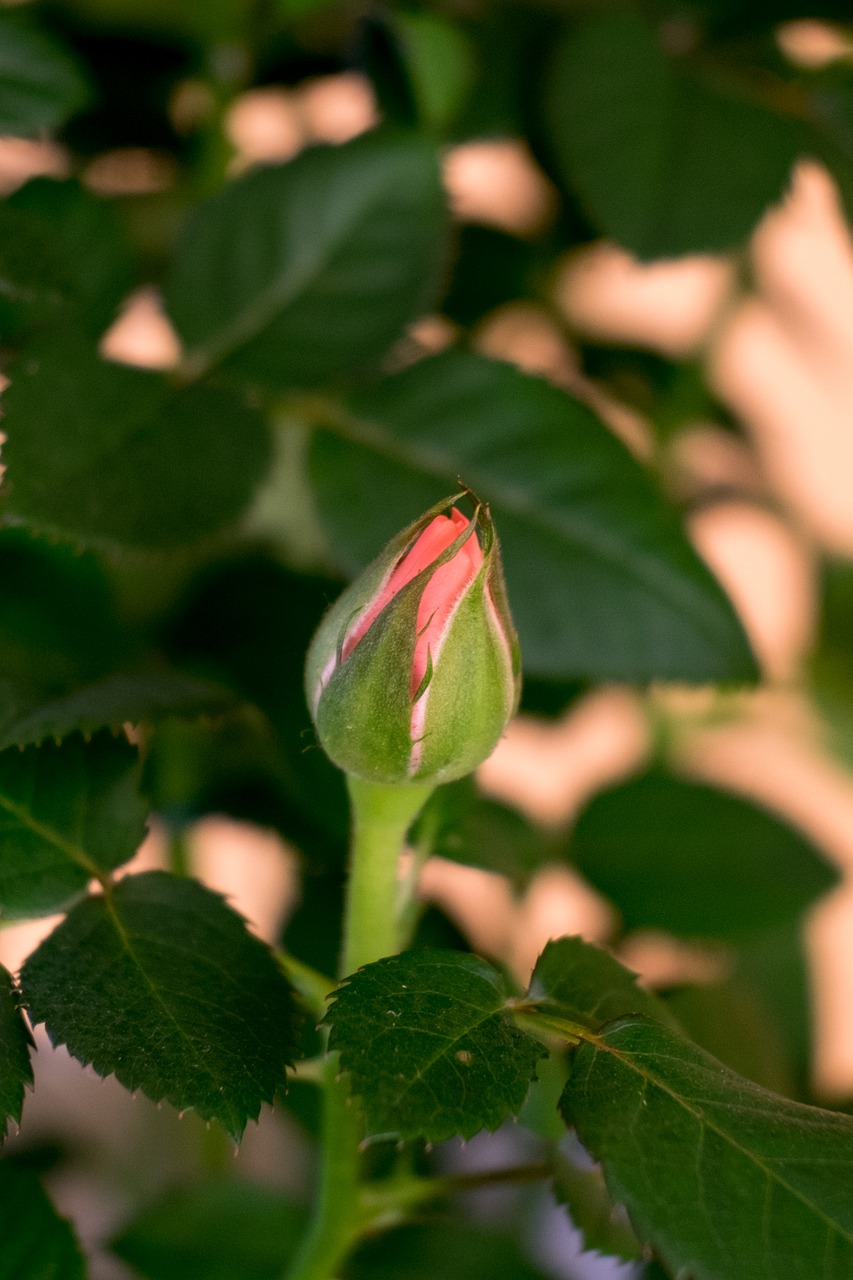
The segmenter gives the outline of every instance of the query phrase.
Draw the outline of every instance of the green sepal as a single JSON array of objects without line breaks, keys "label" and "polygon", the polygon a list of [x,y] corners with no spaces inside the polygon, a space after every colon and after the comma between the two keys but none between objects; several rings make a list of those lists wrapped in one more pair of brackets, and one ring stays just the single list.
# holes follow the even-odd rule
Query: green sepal
[{"label": "green sepal", "polygon": [[409,782],[409,764],[412,750],[410,680],[416,637],[416,619],[424,584],[420,575],[406,585],[380,614],[346,660],[335,668],[321,695],[316,714],[317,735],[330,758],[345,772],[377,782]]},{"label": "green sepal", "polygon": [[425,719],[420,762],[414,777],[444,782],[467,775],[489,755],[496,745],[512,712],[515,699],[515,685],[508,681],[508,658],[506,646],[489,616],[486,594],[489,563],[486,559],[477,577],[458,605],[434,668],[431,683],[425,695],[429,700]]}]

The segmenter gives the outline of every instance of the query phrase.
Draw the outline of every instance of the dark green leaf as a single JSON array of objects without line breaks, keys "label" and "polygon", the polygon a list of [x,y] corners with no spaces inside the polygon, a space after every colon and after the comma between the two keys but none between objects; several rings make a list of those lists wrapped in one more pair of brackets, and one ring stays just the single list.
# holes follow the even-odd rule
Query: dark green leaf
[{"label": "dark green leaf", "polygon": [[665,56],[653,30],[636,14],[617,13],[597,16],[579,23],[559,50],[548,82],[546,106],[556,156],[569,187],[576,191],[597,228],[642,258],[671,257],[689,253],[722,251],[745,242],[766,208],[784,195],[793,164],[804,147],[804,133],[796,122],[712,82],[694,78]]},{"label": "dark green leaf", "polygon": [[31,1038],[19,1009],[16,995],[11,976],[4,967],[0,965],[0,1146],[4,1140],[8,1121],[20,1122],[23,1107],[25,1086],[32,1083],[33,1078],[30,1057]]},{"label": "dark green leaf", "polygon": [[34,1022],[45,1022],[50,1037],[101,1075],[113,1074],[128,1088],[221,1122],[235,1139],[284,1083],[286,1066],[295,1045],[295,1017],[292,993],[269,950],[247,931],[242,920],[221,898],[194,881],[154,872],[123,878],[109,895],[86,898],[29,958],[20,977],[24,998]]},{"label": "dark green leaf", "polygon": [[17,707],[32,706],[66,694],[71,689],[94,680],[117,663],[126,660],[131,641],[118,621],[112,594],[102,568],[92,554],[81,555],[29,535],[22,529],[0,529],[0,665],[0,723]]},{"label": "dark green leaf", "polygon": [[44,1191],[35,1172],[2,1162],[0,1169],[0,1280],[84,1280],[84,1265],[71,1227],[57,1213]]},{"label": "dark green leaf", "polygon": [[145,835],[147,808],[138,791],[137,750],[125,739],[102,733],[88,743],[76,736],[59,745],[49,743],[23,751],[13,748],[0,753],[0,917],[24,917],[51,914],[79,894],[99,871],[111,871],[133,857]]},{"label": "dark green leaf", "polygon": [[30,217],[12,208],[6,203],[0,204],[0,339],[7,344],[19,339],[29,326],[56,319],[68,301],[66,283],[60,257],[45,228],[35,225]]},{"label": "dark green leaf", "polygon": [[148,1280],[247,1280],[276,1280],[281,1276],[304,1228],[304,1213],[271,1189],[236,1178],[229,1178],[173,1191],[125,1228],[112,1244],[113,1250]]},{"label": "dark green leaf", "polygon": [[506,1235],[488,1232],[467,1221],[405,1226],[362,1243],[351,1261],[348,1273],[355,1280],[493,1280],[544,1280],[543,1274],[521,1252],[516,1241]]},{"label": "dark green leaf", "polygon": [[48,240],[59,265],[53,286],[65,295],[74,307],[74,322],[83,324],[91,336],[98,337],[111,322],[132,281],[131,258],[122,225],[113,206],[95,196],[75,181],[58,181],[46,178],[36,178],[14,192],[9,200],[9,208],[26,216],[36,232]]},{"label": "dark green leaf", "polygon": [[652,773],[598,795],[580,816],[569,849],[575,863],[592,884],[617,904],[627,928],[652,927],[683,935],[734,937],[799,916],[814,900],[837,883],[837,874],[807,839],[779,818],[749,801],[706,785]]},{"label": "dark green leaf", "polygon": [[613,1024],[579,1049],[561,1104],[565,1121],[576,1127],[582,1142],[603,1165],[611,1196],[625,1205],[641,1240],[651,1243],[672,1269],[702,1280],[846,1280],[853,1272],[853,1118],[787,1101],[746,1081],[662,1025],[627,1018]]},{"label": "dark green leaf", "polygon": [[442,133],[454,122],[471,91],[475,69],[473,49],[464,31],[444,16],[436,13],[419,13],[399,11],[390,15],[390,22],[396,35],[417,109],[418,118],[423,127]]},{"label": "dark green leaf", "polygon": [[188,228],[177,257],[168,295],[169,310],[187,348],[185,367],[192,372],[220,365],[241,379],[272,387],[312,386],[331,377],[357,372],[375,362],[430,301],[441,261],[444,225],[443,200],[434,150],[414,138],[378,132],[341,146],[310,149],[285,166],[261,169],[232,184],[200,209]]},{"label": "dark green leaf", "polygon": [[505,875],[519,887],[523,887],[540,866],[554,858],[554,843],[513,809],[480,795],[470,778],[441,787],[436,791],[420,814],[411,834],[411,840],[423,852]]},{"label": "dark green leaf", "polygon": [[628,680],[659,678],[697,680],[754,678],[756,670],[744,633],[719,585],[689,545],[675,515],[656,494],[643,470],[589,409],[552,385],[476,355],[454,351],[419,363],[354,400],[350,417],[315,434],[310,469],[320,510],[338,557],[349,573],[363,567],[402,525],[454,487],[459,476],[490,504],[501,541],[510,601],[526,665],[535,674],[561,678],[591,677]]},{"label": "dark green leaf", "polygon": [[665,1005],[654,996],[636,985],[636,975],[617,962],[611,955],[578,937],[565,937],[548,943],[538,959],[531,979],[529,998],[560,1018],[593,1029],[616,1018],[631,1015],[643,1015],[663,1022],[672,1021]]},{"label": "dark green leaf", "polygon": [[227,688],[188,673],[163,667],[150,670],[118,672],[49,700],[0,696],[0,750],[13,745],[22,746],[40,743],[48,738],[61,739],[76,731],[88,734],[103,728],[119,729],[125,724],[149,723],[168,717],[189,717],[218,714],[234,706],[235,697]]},{"label": "dark green leaf", "polygon": [[567,1154],[559,1152],[555,1160],[554,1191],[556,1199],[567,1207],[573,1223],[583,1234],[585,1249],[595,1251],[627,1261],[638,1259],[642,1254],[642,1248],[626,1217],[622,1206],[614,1206],[608,1193],[600,1166],[594,1164],[578,1144],[579,1150]]},{"label": "dark green leaf", "polygon": [[[349,817],[343,777],[318,747],[302,688],[306,650],[323,613],[340,589],[340,583],[295,574],[257,553],[208,566],[190,585],[169,626],[165,644],[174,659],[228,685],[262,710],[275,732],[273,742],[259,743],[257,731],[252,735],[258,748],[253,753],[268,779],[274,773],[279,802],[275,824],[313,861],[340,865],[345,854]],[[213,774],[223,775],[216,763],[215,748],[210,760]]]},{"label": "dark green leaf", "polygon": [[40,30],[28,15],[7,10],[0,13],[0,133],[33,136],[57,127],[84,103],[88,95],[87,86],[74,62],[60,46]]},{"label": "dark green leaf", "polygon": [[517,1028],[506,1006],[507,993],[500,975],[478,956],[456,952],[418,951],[390,957],[357,971],[338,991],[327,1018],[331,1025],[330,1048],[340,1052],[342,1067],[351,1074],[353,1092],[362,1099],[369,1133],[439,1141],[458,1133],[467,1138],[483,1128],[494,1129],[522,1106],[538,1061],[546,1052],[539,1043]]},{"label": "dark green leaf", "polygon": [[89,544],[165,547],[190,542],[233,522],[246,506],[269,461],[269,439],[263,420],[228,391],[205,385],[176,390],[158,374],[101,361],[78,333],[66,332],[40,339],[28,349],[4,397],[7,519]]}]

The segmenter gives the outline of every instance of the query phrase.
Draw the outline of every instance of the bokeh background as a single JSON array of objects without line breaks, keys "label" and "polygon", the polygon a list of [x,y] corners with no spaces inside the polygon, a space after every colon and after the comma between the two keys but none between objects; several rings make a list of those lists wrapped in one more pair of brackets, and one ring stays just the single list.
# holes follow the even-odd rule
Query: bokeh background
[{"label": "bokeh background", "polygon": [[[479,775],[482,788],[546,826],[565,828],[593,794],[642,767],[665,732],[673,760],[684,773],[756,799],[807,833],[842,874],[840,885],[809,914],[805,934],[813,1007],[812,1088],[829,1105],[845,1105],[853,1096],[853,720],[835,677],[832,655],[852,657],[853,635],[831,630],[831,584],[853,559],[853,243],[833,178],[817,161],[800,162],[784,199],[766,213],[743,253],[643,264],[605,240],[586,243],[564,254],[547,282],[547,300],[505,297],[477,321],[472,340],[478,350],[541,375],[585,398],[638,457],[652,461],[671,493],[686,506],[693,543],[729,591],[760,659],[765,681],[754,691],[672,687],[603,687],[584,693],[556,720],[520,715]],[[39,1037],[37,1083],[15,1151],[54,1143],[75,1153],[51,1173],[51,1191],[96,1253],[92,1280],[128,1275],[97,1246],[122,1220],[130,1200],[188,1176],[203,1144],[209,1168],[226,1167],[235,1158],[225,1142],[188,1116],[182,1123],[79,1066]],[[617,927],[608,904],[565,865],[545,868],[520,895],[502,877],[433,858],[424,869],[420,893],[443,909],[484,953],[499,958],[524,982],[546,939],[572,933],[606,945]],[[250,88],[236,96],[225,116],[229,171],[236,176],[256,164],[287,160],[312,143],[341,143],[372,127],[382,114],[370,79],[356,70],[334,71]],[[560,197],[524,142],[513,136],[494,136],[446,146],[442,163],[450,206],[459,227],[535,244],[559,216]],[[276,942],[299,894],[293,853],[269,831],[213,815],[187,830],[192,871],[229,897],[262,937]],[[168,146],[141,145],[108,147],[87,160],[82,179],[95,193],[138,205],[138,218],[166,217],[179,168]],[[154,286],[133,290],[100,346],[110,359],[151,368],[173,368],[180,349]],[[718,981],[729,962],[724,951],[639,932],[620,942],[619,956],[653,986]],[[236,1156],[243,1171],[300,1192],[310,1159],[295,1120],[267,1113]],[[679,416],[665,433],[643,413],[643,377],[660,357],[701,367],[713,394],[703,414]],[[783,23],[774,32],[780,56],[801,67],[853,66],[853,36],[840,26],[810,19]],[[73,168],[68,151],[56,140],[0,139],[0,193],[10,193],[35,175],[64,176]],[[176,135],[191,136],[210,109],[204,82],[189,76],[171,89],[167,113]],[[602,352],[621,347],[635,353],[636,381],[621,398],[580,353],[582,346]],[[407,361],[453,344],[459,321],[435,312],[414,325],[404,354]],[[55,921],[6,926],[0,933],[0,962],[14,971]],[[308,565],[322,557],[322,536],[309,508],[294,519],[293,545]],[[165,836],[156,822],[130,871],[165,864]],[[628,1275],[588,1259],[565,1262],[578,1243],[561,1240],[564,1275]],[[499,1145],[485,1155],[476,1142],[459,1160],[500,1159]]]}]

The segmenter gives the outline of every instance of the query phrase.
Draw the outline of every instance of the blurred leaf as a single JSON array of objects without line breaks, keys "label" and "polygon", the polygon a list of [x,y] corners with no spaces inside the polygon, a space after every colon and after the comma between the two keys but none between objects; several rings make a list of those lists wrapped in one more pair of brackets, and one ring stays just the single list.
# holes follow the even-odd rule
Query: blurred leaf
[{"label": "blurred leaf", "polygon": [[89,734],[104,728],[119,729],[126,724],[148,724],[167,717],[215,715],[234,706],[234,695],[226,688],[187,673],[161,666],[153,669],[111,673],[94,682],[47,701],[17,698],[11,693],[4,699],[0,682],[0,750],[13,746],[37,745],[50,737],[59,740],[76,731]]},{"label": "blurred leaf", "polygon": [[55,129],[84,104],[88,96],[88,88],[76,64],[65,50],[38,27],[29,14],[7,10],[0,12],[0,134],[34,136]]},{"label": "blurred leaf", "polygon": [[8,201],[0,204],[0,339],[5,344],[18,340],[28,327],[54,320],[67,302],[67,284],[59,255],[45,228],[34,225],[33,220],[10,206]]},{"label": "blurred leaf", "polygon": [[484,1128],[493,1129],[520,1109],[545,1048],[517,1027],[506,1007],[507,992],[499,973],[477,956],[456,952],[410,951],[363,967],[338,989],[326,1020],[331,1024],[329,1048],[340,1052],[341,1067],[350,1073],[353,1092],[362,1099],[369,1133],[439,1141],[457,1134],[467,1138]]},{"label": "blurred leaf", "polygon": [[9,209],[26,216],[36,231],[50,243],[58,265],[55,286],[68,296],[74,307],[75,322],[81,322],[92,337],[98,337],[112,321],[132,282],[132,265],[129,246],[114,206],[96,197],[75,181],[59,181],[47,178],[35,178],[13,193],[8,202]]},{"label": "blurred leaf", "polygon": [[639,1014],[663,1022],[673,1022],[666,1006],[651,993],[637,986],[637,976],[604,951],[574,936],[560,938],[547,944],[536,963],[531,979],[528,997],[546,1014],[552,1014],[561,1020],[595,1029],[615,1019]]},{"label": "blurred leaf", "polygon": [[523,887],[543,864],[554,860],[554,845],[544,832],[538,830],[515,810],[479,794],[472,780],[464,779],[441,787],[435,792],[421,812],[410,835],[410,841],[422,852],[507,876],[517,887]]},{"label": "blurred leaf", "polygon": [[[20,1121],[24,1102],[25,1086],[32,1084],[33,1075],[30,1057],[31,1038],[18,1005],[17,995],[11,975],[0,964],[0,1146],[4,1141],[9,1119],[17,1125]],[[2,1261],[0,1261],[0,1275],[2,1275]]]},{"label": "blurred leaf", "polygon": [[49,743],[23,751],[13,748],[0,753],[0,917],[27,917],[52,914],[80,894],[97,872],[113,870],[134,856],[145,835],[148,808],[138,791],[138,752],[127,740],[103,733],[86,743],[78,735],[59,745]]},{"label": "blurred leaf", "polygon": [[571,858],[584,875],[619,908],[626,928],[658,928],[680,935],[733,938],[798,916],[837,882],[837,874],[805,836],[757,804],[712,787],[653,772],[599,794],[579,817],[568,848]]},{"label": "blurred leaf", "polygon": [[739,1074],[761,1086],[789,1097],[796,1095],[798,1087],[791,1054],[783,1036],[783,1031],[757,991],[740,978],[730,978],[710,985],[678,987],[667,995],[666,1002],[685,1031],[697,1044]]},{"label": "blurred leaf", "polygon": [[611,1197],[625,1206],[641,1240],[651,1243],[673,1270],[711,1280],[792,1280],[842,1280],[853,1270],[853,1202],[847,1192],[853,1178],[853,1118],[788,1101],[743,1079],[666,1027],[652,1022],[622,1018],[579,1048],[561,1103],[564,1118],[603,1167]]},{"label": "blurred leaf", "polygon": [[0,1255],[0,1280],[85,1280],[84,1265],[72,1228],[58,1213],[45,1193],[36,1174],[5,1161],[0,1164],[0,1239],[3,1243]]},{"label": "blurred leaf", "polygon": [[544,1280],[544,1275],[521,1252],[516,1241],[506,1235],[486,1231],[467,1220],[455,1223],[434,1223],[427,1225],[407,1225],[363,1242],[351,1260],[348,1273],[355,1280],[440,1280],[516,1280]]},{"label": "blurred leaf", "polygon": [[805,145],[805,132],[797,122],[697,77],[665,57],[654,31],[638,14],[613,13],[586,18],[574,28],[558,51],[547,86],[546,108],[554,147],[565,181],[576,190],[598,230],[642,258],[673,257],[690,253],[721,252],[744,243],[768,206],[781,199],[788,185],[792,167]]},{"label": "blurred leaf", "polygon": [[445,16],[437,13],[418,13],[399,10],[390,14],[390,21],[399,41],[418,110],[418,119],[423,127],[441,134],[454,122],[471,91],[475,73],[474,50],[464,31]]},{"label": "blurred leaf", "polygon": [[273,766],[283,804],[287,805],[289,815],[282,810],[281,820],[290,823],[286,834],[309,858],[339,864],[344,856],[349,826],[349,812],[343,776],[319,749],[306,704],[303,686],[305,655],[316,626],[340,585],[329,580],[294,574],[258,553],[208,565],[189,585],[167,627],[165,641],[168,652],[177,661],[227,685],[263,711],[275,731]]},{"label": "blurred leaf", "polygon": [[642,1255],[642,1247],[628,1221],[622,1206],[615,1206],[608,1193],[600,1166],[594,1164],[588,1157],[582,1163],[581,1152],[570,1155],[558,1152],[555,1163],[554,1190],[555,1198],[568,1209],[572,1222],[583,1234],[585,1250],[594,1251],[626,1261],[638,1260]]},{"label": "blurred leaf", "polygon": [[810,1093],[813,1059],[813,1024],[811,967],[804,936],[805,922],[791,920],[738,941],[732,980],[755,992],[783,1040],[785,1057],[793,1074],[793,1094],[808,1097]]},{"label": "blurred leaf", "polygon": [[190,542],[232,523],[246,507],[269,462],[269,443],[264,421],[227,390],[203,385],[176,391],[161,375],[101,361],[80,335],[68,332],[38,340],[28,349],[3,398],[7,439],[3,449],[6,466],[7,518],[87,544],[117,546],[167,547]]},{"label": "blurred leaf", "polygon": [[436,156],[432,148],[416,138],[379,131],[340,146],[313,148],[285,165],[259,169],[233,183],[199,209],[188,226],[176,258],[167,297],[170,313],[186,345],[185,370],[198,373],[220,365],[240,380],[272,387],[309,387],[339,375],[357,373],[378,360],[404,328],[429,305],[442,259],[445,218]]},{"label": "blurred leaf", "polygon": [[345,421],[324,421],[312,444],[311,473],[319,508],[339,559],[350,574],[364,566],[402,525],[453,489],[459,476],[490,504],[501,540],[509,594],[526,666],[535,674],[560,679],[752,679],[757,672],[743,630],[721,588],[687,542],[677,518],[651,486],[646,473],[589,409],[552,385],[477,355],[454,351],[421,362],[353,399]]},{"label": "blurred leaf", "polygon": [[305,1223],[305,1213],[269,1188],[237,1178],[228,1178],[171,1190],[168,1195],[140,1215],[112,1242],[112,1250],[148,1280],[260,1280],[277,1280],[294,1252]]},{"label": "blurred leaf", "polygon": [[24,1000],[33,1022],[44,1022],[53,1043],[66,1045],[71,1054],[103,1076],[113,1073],[125,1087],[220,1122],[235,1140],[285,1082],[285,1066],[296,1046],[294,997],[268,948],[248,932],[242,919],[217,895],[192,880],[153,871],[119,880],[109,895],[83,899],[28,959],[20,976]]},{"label": "blurred leaf", "polygon": [[29,705],[63,695],[79,685],[94,680],[112,665],[126,660],[132,643],[118,620],[114,599],[102,568],[93,555],[82,555],[31,536],[22,529],[0,529],[0,690],[2,703],[18,702]]}]

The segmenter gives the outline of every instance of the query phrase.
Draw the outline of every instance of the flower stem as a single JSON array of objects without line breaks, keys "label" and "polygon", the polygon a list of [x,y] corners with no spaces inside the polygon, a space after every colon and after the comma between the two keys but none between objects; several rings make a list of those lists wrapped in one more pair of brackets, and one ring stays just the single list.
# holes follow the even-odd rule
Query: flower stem
[{"label": "flower stem", "polygon": [[345,918],[341,976],[348,976],[364,965],[397,952],[401,945],[400,924],[406,904],[400,901],[398,874],[399,856],[408,828],[434,789],[432,784],[391,785],[369,782],[350,776],[348,780],[353,816],[353,836]]},{"label": "flower stem", "polygon": [[[408,911],[398,886],[399,856],[408,828],[434,788],[429,784],[383,785],[348,777],[352,809],[352,847],[344,922],[344,938],[340,972],[344,978],[360,967],[397,951],[401,943],[401,922]],[[324,1068],[320,1183],[314,1219],[285,1280],[330,1280],[376,1214],[368,1211],[361,1195],[359,1146],[364,1133],[360,1107],[350,1094],[348,1078],[340,1075],[338,1054],[330,1054]]]}]

